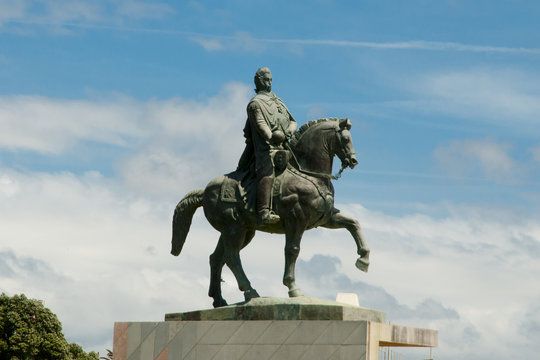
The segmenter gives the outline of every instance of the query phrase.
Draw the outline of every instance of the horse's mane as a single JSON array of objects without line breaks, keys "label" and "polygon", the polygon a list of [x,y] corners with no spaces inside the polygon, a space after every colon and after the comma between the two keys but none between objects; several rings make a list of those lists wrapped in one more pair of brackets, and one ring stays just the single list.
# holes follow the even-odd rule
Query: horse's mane
[{"label": "horse's mane", "polygon": [[312,120],[305,124],[300,127],[294,134],[290,140],[290,145],[294,147],[295,147],[305,132],[309,129],[315,125],[325,122],[333,121],[337,121],[339,119],[335,118],[320,118],[322,119]]}]

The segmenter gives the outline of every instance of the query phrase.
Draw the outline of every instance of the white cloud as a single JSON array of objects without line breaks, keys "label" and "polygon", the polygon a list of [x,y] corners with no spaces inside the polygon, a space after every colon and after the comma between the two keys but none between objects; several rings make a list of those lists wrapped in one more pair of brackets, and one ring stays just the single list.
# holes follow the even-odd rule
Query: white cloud
[{"label": "white cloud", "polygon": [[[113,322],[138,318],[149,320],[162,318],[163,314],[180,308],[186,310],[206,304],[205,281],[198,282],[197,278],[205,278],[207,270],[204,262],[190,260],[190,256],[181,257],[181,261],[169,255],[170,221],[174,207],[174,199],[169,203],[151,202],[144,198],[134,197],[118,186],[95,174],[78,177],[68,173],[52,175],[35,173],[26,174],[0,169],[3,180],[0,195],[0,236],[2,240],[0,250],[12,271],[1,273],[0,290],[13,294],[23,292],[29,296],[44,299],[46,305],[56,312],[63,323],[65,333],[73,339],[90,347],[109,346]],[[210,229],[203,229],[201,233],[194,229],[192,236],[204,238]],[[214,243],[200,244],[206,257]],[[197,243],[187,244],[192,252]],[[194,277],[187,276],[193,270]]]},{"label": "white cloud", "polygon": [[529,150],[531,153],[534,161],[540,163],[540,145],[538,145],[536,146],[529,149]]},{"label": "white cloud", "polygon": [[235,34],[234,39],[236,47],[238,47],[243,50],[249,52],[255,53],[259,53],[267,49],[269,42],[255,37],[251,33],[243,31],[240,31]]},{"label": "white cloud", "polygon": [[166,195],[203,187],[214,177],[234,170],[244,147],[244,140],[242,132],[246,117],[245,106],[249,100],[249,95],[252,90],[245,84],[233,83],[226,86],[215,96],[200,102],[177,99],[161,102],[151,102],[146,105],[147,113],[146,117],[151,124],[154,134],[142,147],[123,158],[118,167],[127,184],[133,189],[157,195]]},{"label": "white cloud", "polygon": [[[407,320],[411,326],[430,327],[440,329],[440,349],[435,350],[439,358],[481,358],[490,359],[511,357],[513,353],[528,353],[527,346],[531,345],[532,338],[525,339],[520,335],[521,325],[515,320],[523,317],[539,294],[535,278],[540,275],[540,267],[534,255],[540,251],[540,224],[535,213],[524,217],[509,210],[455,206],[448,208],[448,215],[437,218],[424,214],[411,214],[403,216],[391,216],[370,211],[356,204],[343,207],[358,218],[363,225],[365,234],[372,251],[372,262],[370,273],[361,277],[355,274],[351,263],[343,262],[343,272],[351,279],[357,279],[381,286],[403,303],[416,306],[426,298],[431,298],[457,311],[459,319],[426,320],[419,317]],[[464,343],[467,332],[476,333],[476,339],[469,344]]]},{"label": "white cloud", "polygon": [[[273,46],[279,45],[279,43],[265,39],[256,38],[251,33],[243,31],[238,31],[233,35],[228,36],[224,35],[192,34],[189,37],[190,40],[202,46],[206,51],[229,50],[238,50],[251,53],[261,53],[267,50]],[[287,44],[287,48],[293,52],[298,53],[298,48],[294,46],[296,44]]]},{"label": "white cloud", "polygon": [[187,186],[199,187],[205,185],[211,178],[235,169],[244,145],[242,130],[246,117],[245,106],[252,91],[246,84],[232,83],[223,87],[218,94],[201,101],[186,100],[177,98],[162,101],[154,100],[143,102],[121,97],[105,101],[69,100],[30,96],[18,96],[0,97],[0,148],[11,150],[26,150],[48,154],[64,154],[71,152],[81,143],[89,141],[133,149],[115,164],[131,189],[154,194],[169,194]]},{"label": "white cloud", "polygon": [[474,45],[451,42],[424,41],[420,40],[416,41],[390,42],[380,42],[358,41],[342,40],[320,39],[256,39],[263,42],[304,45],[345,47],[362,48],[369,48],[395,50],[418,50],[441,51],[485,52],[508,53],[519,53],[540,54],[540,49],[534,48],[520,48]]},{"label": "white cloud", "polygon": [[[102,19],[105,14],[103,12],[102,6],[99,1],[95,1],[91,2],[83,0],[45,0],[41,2],[43,13],[38,16],[44,20],[49,20],[58,23],[69,21],[81,20],[86,21],[97,21]],[[31,13],[37,14],[32,11]]]},{"label": "white cloud", "polygon": [[[197,212],[184,249],[179,259],[169,255],[171,218],[177,197],[161,200],[132,192],[120,181],[113,181],[93,172],[78,177],[70,174],[21,173],[7,169],[0,169],[0,256],[2,260],[0,290],[11,294],[23,292],[29,296],[45,300],[45,304],[58,314],[71,341],[81,342],[88,349],[101,350],[111,346],[113,321],[160,321],[165,313],[211,307],[211,300],[206,295],[209,280],[208,255],[213,251],[219,235],[205,220],[201,210]],[[347,231],[318,229],[305,233],[297,273],[297,283],[308,295],[332,299],[338,291],[357,292],[363,305],[386,310],[390,321],[405,325],[440,329],[440,346],[436,351],[438,358],[470,357],[476,354],[489,354],[479,359],[507,358],[517,351],[524,356],[534,350],[534,345],[520,335],[520,325],[536,330],[538,319],[534,300],[540,297],[536,284],[540,271],[536,256],[540,251],[540,225],[534,213],[525,218],[504,210],[500,212],[461,206],[449,207],[445,217],[433,217],[425,213],[392,216],[352,204],[339,206],[359,219],[372,252],[370,271],[366,274],[355,269],[355,246]],[[283,260],[283,236],[259,234],[242,253],[244,267],[253,285],[264,296],[285,297],[288,291],[281,283]],[[224,270],[224,296],[231,302],[242,301],[242,296],[230,271]],[[314,263],[316,258],[330,261]]]},{"label": "white cloud", "polygon": [[13,150],[20,149],[46,153],[62,153],[78,142],[86,140],[106,143],[121,146],[126,146],[126,140],[132,137],[143,137],[141,125],[141,109],[134,104],[127,100],[123,102],[93,102],[85,100],[76,100],[54,99],[37,96],[5,96],[0,98],[0,126],[3,130],[0,134],[0,148]]},{"label": "white cloud", "polygon": [[13,19],[18,19],[23,18],[27,8],[29,6],[29,2],[24,0],[17,1],[5,0],[0,0],[0,26],[2,26],[4,22]]},{"label": "white cloud", "polygon": [[310,107],[307,111],[306,117],[309,119],[317,119],[321,118],[328,117],[328,112],[324,107],[317,105]]},{"label": "white cloud", "polygon": [[193,39],[201,45],[207,50],[217,50],[212,48],[206,48],[205,44],[196,40],[200,38],[211,39],[221,42],[226,41],[229,46],[220,48],[221,49],[241,48],[246,51],[258,53],[264,50],[268,50],[270,45],[276,45],[283,46],[293,52],[298,53],[302,53],[301,49],[308,46],[329,47],[366,48],[384,50],[410,50],[433,51],[449,51],[468,52],[491,53],[507,53],[540,55],[540,48],[506,47],[500,46],[480,45],[468,44],[453,42],[429,41],[418,40],[391,42],[382,42],[332,39],[308,39],[280,38],[264,38],[255,36],[247,32],[240,31],[232,35],[216,35],[200,33]]},{"label": "white cloud", "polygon": [[517,71],[493,68],[485,68],[460,71],[423,75],[408,82],[409,89],[421,96],[421,100],[401,103],[405,106],[413,107],[428,112],[437,112],[493,124],[500,124],[513,127],[517,125],[522,129],[524,125],[533,130],[539,124],[540,100],[540,88],[535,74],[529,74]]},{"label": "white cloud", "polygon": [[14,2],[14,1],[5,0],[0,2],[0,25],[5,25],[10,22],[14,22],[24,24],[59,24],[59,23],[79,20],[86,21],[100,21],[105,15],[103,7],[104,1],[64,0],[40,0],[32,2],[23,0]]},{"label": "white cloud", "polygon": [[298,262],[298,271],[304,274],[304,277],[309,280],[308,286],[305,290],[311,293],[318,292],[321,297],[333,299],[339,291],[353,292],[358,293],[360,303],[365,307],[376,309],[383,311],[387,314],[388,319],[405,321],[419,318],[424,320],[441,319],[459,319],[458,313],[453,309],[446,307],[439,302],[429,298],[424,299],[413,308],[404,304],[400,304],[398,300],[383,288],[379,286],[371,285],[361,281],[354,281],[342,272],[340,270],[341,262],[336,256],[316,254],[307,261],[300,259]]},{"label": "white cloud", "polygon": [[484,176],[492,180],[499,182],[514,178],[518,170],[518,166],[514,160],[509,156],[510,145],[507,143],[500,143],[490,139],[477,140],[469,139],[465,140],[455,140],[446,145],[439,145],[433,152],[433,156],[439,167],[444,171],[454,176],[462,177],[469,176]]},{"label": "white cloud", "polygon": [[57,33],[66,32],[66,26],[87,26],[91,24],[117,23],[132,19],[151,18],[161,18],[174,12],[168,4],[161,2],[150,2],[131,0],[114,1],[110,0],[40,0],[31,2],[24,0],[13,1],[7,0],[0,0],[0,26],[6,26],[10,23],[17,25],[40,25],[53,26],[53,32]]},{"label": "white cloud", "polygon": [[[198,44],[208,51],[239,49],[249,52],[258,53],[269,50],[274,46],[280,46],[294,54],[303,55],[303,48],[311,46],[326,47],[364,48],[382,50],[455,51],[459,52],[519,54],[540,55],[540,48],[509,47],[501,46],[468,44],[453,42],[417,40],[388,42],[330,39],[263,38],[244,31],[237,31],[232,35],[222,35],[174,30],[165,30],[157,28],[138,28],[118,26],[122,21],[130,19],[153,18],[162,18],[175,12],[167,3],[131,0],[116,1],[112,0],[38,0],[39,7],[26,0],[20,0],[15,3],[8,0],[0,0],[0,26],[10,22],[24,24],[47,25],[92,28],[103,28],[120,31],[135,31],[151,33],[168,33],[181,35]],[[207,11],[206,7],[199,3],[192,1],[187,5],[201,13]],[[216,10],[213,13],[223,16],[224,11]],[[106,21],[110,25],[103,25]],[[58,33],[58,28],[53,30]]]},{"label": "white cloud", "polygon": [[210,51],[214,51],[223,50],[224,48],[223,44],[222,43],[219,39],[211,38],[207,38],[197,36],[189,38],[189,40],[190,40],[197,43],[202,46],[205,50]]},{"label": "white cloud", "polygon": [[141,1],[129,0],[125,0],[118,3],[118,13],[128,18],[162,18],[167,15],[174,13],[174,11],[168,4],[164,3],[158,3]]}]

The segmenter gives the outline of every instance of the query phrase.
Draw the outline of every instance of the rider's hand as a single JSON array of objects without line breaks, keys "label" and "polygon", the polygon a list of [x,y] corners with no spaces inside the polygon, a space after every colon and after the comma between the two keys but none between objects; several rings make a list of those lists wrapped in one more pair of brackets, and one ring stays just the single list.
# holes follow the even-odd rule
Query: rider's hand
[{"label": "rider's hand", "polygon": [[277,130],[272,133],[272,141],[277,144],[280,144],[284,142],[286,138],[284,133],[282,131],[278,130]]}]

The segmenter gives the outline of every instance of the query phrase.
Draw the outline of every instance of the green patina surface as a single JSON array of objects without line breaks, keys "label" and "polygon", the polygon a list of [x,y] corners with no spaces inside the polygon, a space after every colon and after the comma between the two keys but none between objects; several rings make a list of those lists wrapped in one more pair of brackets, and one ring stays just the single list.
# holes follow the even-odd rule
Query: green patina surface
[{"label": "green patina surface", "polygon": [[301,296],[293,298],[254,298],[249,301],[219,308],[180,313],[165,314],[165,321],[205,321],[228,320],[337,320],[354,321],[363,320],[380,322],[384,323],[386,319],[385,313],[379,311],[317,298]]}]

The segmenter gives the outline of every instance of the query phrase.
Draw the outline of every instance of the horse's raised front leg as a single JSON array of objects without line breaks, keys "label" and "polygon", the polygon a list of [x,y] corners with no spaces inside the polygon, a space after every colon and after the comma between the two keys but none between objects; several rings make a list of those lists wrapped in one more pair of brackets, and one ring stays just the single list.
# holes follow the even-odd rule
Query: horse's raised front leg
[{"label": "horse's raised front leg", "polygon": [[254,234],[253,232],[246,234],[246,230],[235,228],[231,228],[222,233],[222,237],[224,245],[224,260],[233,273],[237,281],[239,289],[244,292],[244,297],[246,301],[248,301],[253,298],[260,297],[256,290],[252,288],[250,283],[243,269],[241,262],[239,253],[246,241],[250,241]]},{"label": "horse's raised front leg", "polygon": [[294,211],[292,211],[290,215],[285,218],[285,233],[286,237],[285,252],[285,267],[283,280],[283,284],[287,286],[289,289],[288,293],[290,297],[304,296],[302,292],[295,284],[295,266],[298,255],[299,255],[301,239],[305,230],[306,224],[306,220],[301,207],[297,204]]},{"label": "horse's raised front leg", "polygon": [[346,228],[350,232],[356,243],[357,247],[357,253],[361,256],[357,259],[356,264],[357,268],[365,272],[368,272],[369,262],[369,255],[370,251],[362,234],[359,222],[351,216],[346,214],[335,208],[334,207],[333,213],[329,221],[321,226],[332,229]]}]

